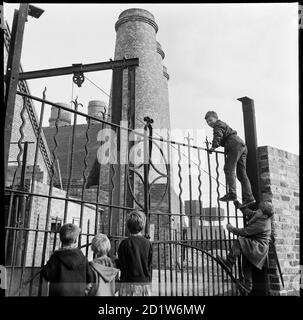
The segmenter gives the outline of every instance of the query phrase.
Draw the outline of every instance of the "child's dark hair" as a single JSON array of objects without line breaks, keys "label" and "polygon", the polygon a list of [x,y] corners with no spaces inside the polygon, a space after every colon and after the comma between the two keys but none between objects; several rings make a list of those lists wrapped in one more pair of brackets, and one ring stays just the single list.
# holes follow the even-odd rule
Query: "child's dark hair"
[{"label": "child's dark hair", "polygon": [[213,117],[217,119],[218,119],[218,116],[216,112],[214,111],[208,111],[205,115],[205,119],[206,121],[209,117]]},{"label": "child's dark hair", "polygon": [[146,218],[144,213],[140,211],[136,210],[133,211],[128,214],[128,215],[126,223],[128,229],[131,234],[136,234],[140,232],[144,229],[146,221]]},{"label": "child's dark hair", "polygon": [[267,201],[261,201],[259,207],[260,209],[263,213],[265,215],[269,218],[273,216],[274,212],[273,206],[271,202]]},{"label": "child's dark hair", "polygon": [[60,236],[60,241],[61,241],[63,245],[68,245],[72,244],[76,242],[78,237],[80,233],[80,228],[77,226],[71,223],[66,223],[68,224],[65,224],[61,227],[59,232]]}]

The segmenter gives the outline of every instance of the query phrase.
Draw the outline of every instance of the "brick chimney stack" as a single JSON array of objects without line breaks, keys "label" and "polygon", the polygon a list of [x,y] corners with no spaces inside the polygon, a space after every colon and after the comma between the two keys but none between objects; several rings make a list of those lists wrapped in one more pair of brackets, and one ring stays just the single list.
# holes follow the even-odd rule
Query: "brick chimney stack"
[{"label": "brick chimney stack", "polygon": [[[139,67],[136,68],[136,84],[135,88],[136,94],[136,118],[141,119],[136,121],[136,128],[141,128],[145,125],[141,122],[145,116],[148,116],[154,120],[153,128],[158,129],[166,129],[170,128],[168,97],[167,75],[166,70],[164,75],[163,60],[165,56],[160,44],[156,40],[156,35],[158,30],[158,26],[153,15],[148,11],[144,9],[133,8],[124,11],[120,14],[115,26],[116,33],[115,60],[126,58],[139,58]],[[122,116],[125,121],[127,110],[127,78],[125,73],[124,81],[123,108]]]}]

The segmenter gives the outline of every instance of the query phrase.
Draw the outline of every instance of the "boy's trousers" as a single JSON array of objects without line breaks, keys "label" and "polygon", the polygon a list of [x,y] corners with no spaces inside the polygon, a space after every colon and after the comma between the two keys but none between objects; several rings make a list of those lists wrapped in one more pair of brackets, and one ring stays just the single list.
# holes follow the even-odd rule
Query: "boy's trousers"
[{"label": "boy's trousers", "polygon": [[248,177],[246,171],[247,147],[243,144],[233,141],[231,143],[227,143],[225,147],[225,152],[227,153],[226,160],[224,168],[224,171],[226,175],[226,179],[230,195],[231,194],[237,195],[236,188],[236,174],[238,179],[241,183],[242,189],[242,202],[252,200],[254,199],[252,192],[251,185]]}]

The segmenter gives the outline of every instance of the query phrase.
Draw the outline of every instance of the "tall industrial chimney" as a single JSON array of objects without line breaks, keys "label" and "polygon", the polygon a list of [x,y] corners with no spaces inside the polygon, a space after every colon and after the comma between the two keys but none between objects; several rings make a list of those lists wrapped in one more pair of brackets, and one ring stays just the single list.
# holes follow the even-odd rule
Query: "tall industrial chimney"
[{"label": "tall industrial chimney", "polygon": [[[170,129],[167,78],[164,78],[163,67],[162,61],[165,56],[160,44],[156,40],[156,34],[158,30],[158,26],[153,15],[148,11],[144,9],[133,8],[123,11],[119,16],[119,18],[115,25],[116,33],[115,60],[119,60],[124,58],[139,58],[139,67],[136,68],[136,82],[135,89],[136,93],[135,97],[136,101],[136,119],[135,128],[143,127],[143,120],[146,115],[154,120],[153,128],[158,129]],[[124,81],[123,106],[123,119],[126,120],[127,108],[127,81]]]}]

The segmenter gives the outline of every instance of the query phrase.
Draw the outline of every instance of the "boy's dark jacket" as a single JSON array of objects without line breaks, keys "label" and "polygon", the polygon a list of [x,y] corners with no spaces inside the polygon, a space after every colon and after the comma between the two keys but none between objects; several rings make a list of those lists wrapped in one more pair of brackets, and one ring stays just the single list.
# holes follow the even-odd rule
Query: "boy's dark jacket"
[{"label": "boy's dark jacket", "polygon": [[42,274],[46,280],[50,282],[49,289],[49,296],[84,296],[87,283],[93,282],[93,275],[88,263],[87,259],[79,248],[74,249],[62,249],[54,252],[50,259],[42,270]]},{"label": "boy's dark jacket", "polygon": [[248,209],[243,209],[243,211],[249,219],[246,227],[242,228],[237,228],[233,227],[231,231],[234,234],[239,236],[238,239],[240,243],[242,251],[246,258],[257,268],[262,269],[268,253],[270,238],[271,240],[271,219],[263,215],[258,218],[254,217],[256,212],[260,210],[255,211]]},{"label": "boy's dark jacket", "polygon": [[225,147],[226,150],[233,147],[238,144],[240,144],[245,145],[245,144],[241,138],[237,135],[237,132],[230,127],[224,122],[220,120],[217,120],[214,125],[213,130],[213,135],[212,148],[216,148],[220,146]]}]

